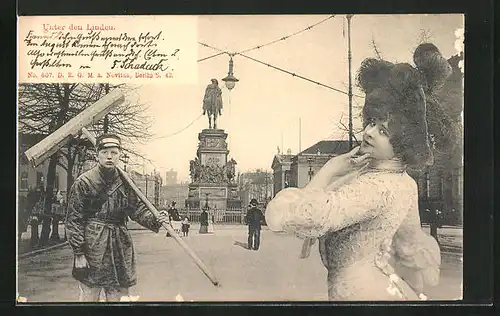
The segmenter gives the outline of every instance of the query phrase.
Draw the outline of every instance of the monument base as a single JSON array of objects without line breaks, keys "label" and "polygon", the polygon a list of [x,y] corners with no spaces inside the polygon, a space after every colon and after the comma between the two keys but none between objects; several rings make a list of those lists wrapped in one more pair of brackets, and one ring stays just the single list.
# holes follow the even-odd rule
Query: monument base
[{"label": "monument base", "polygon": [[241,204],[237,190],[237,185],[234,181],[235,177],[235,169],[236,161],[232,159],[228,161],[228,156],[229,152],[226,140],[228,135],[223,129],[203,129],[198,136],[199,142],[196,154],[196,158],[190,162],[190,168],[192,181],[189,185],[189,190],[188,197],[185,202],[187,207],[191,209],[204,209],[207,204],[210,209],[224,212],[228,210],[241,209]]}]

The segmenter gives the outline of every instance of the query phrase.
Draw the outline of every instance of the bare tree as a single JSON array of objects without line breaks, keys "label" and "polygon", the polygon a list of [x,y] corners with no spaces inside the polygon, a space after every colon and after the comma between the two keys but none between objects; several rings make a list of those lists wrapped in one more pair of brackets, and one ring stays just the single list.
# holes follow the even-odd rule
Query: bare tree
[{"label": "bare tree", "polygon": [[383,58],[381,53],[378,48],[378,45],[377,45],[373,36],[372,34],[372,37],[371,44],[373,51],[374,49],[374,52],[377,57],[377,58],[382,60]]},{"label": "bare tree", "polygon": [[426,43],[432,41],[434,35],[430,29],[421,29],[420,32],[418,40],[418,44]]},{"label": "bare tree", "polygon": [[434,36],[433,32],[429,29],[423,28],[424,29],[420,29],[420,31],[418,35],[414,45],[409,51],[410,54],[413,55],[416,49],[420,44],[432,42],[434,38]]},{"label": "bare tree", "polygon": [[[362,113],[363,105],[359,102],[357,98],[353,98],[353,105],[352,109],[353,111],[352,115],[353,123],[353,129],[352,133],[354,142],[359,143],[357,136],[363,131],[362,122]],[[344,119],[344,113],[342,113],[340,118],[337,124],[337,126],[345,135],[349,136],[349,128],[344,121],[349,119],[347,115]],[[357,87],[353,87],[357,90],[360,89]],[[347,87],[347,83],[342,84]],[[361,93],[361,91],[358,92]]]},{"label": "bare tree", "polygon": [[[105,84],[65,83],[63,84],[20,84],[19,89],[18,125],[20,134],[49,135],[83,110],[101,98],[105,92]],[[47,243],[50,232],[52,202],[54,198],[54,183],[57,164],[61,166],[67,171],[67,192],[72,184],[75,174],[75,161],[82,159],[86,156],[88,151],[92,146],[80,140],[75,139],[70,141],[60,150],[50,157],[47,175],[47,183],[44,207],[44,213],[50,216],[44,216],[40,240],[41,245]],[[127,141],[133,143],[141,142],[152,136],[147,131],[152,123],[145,113],[146,108],[143,104],[127,102],[108,114],[109,130],[119,135]],[[100,132],[104,123],[104,119],[89,127],[90,131]],[[122,89],[127,92],[132,90],[126,86],[125,85],[109,86],[109,89]]]}]

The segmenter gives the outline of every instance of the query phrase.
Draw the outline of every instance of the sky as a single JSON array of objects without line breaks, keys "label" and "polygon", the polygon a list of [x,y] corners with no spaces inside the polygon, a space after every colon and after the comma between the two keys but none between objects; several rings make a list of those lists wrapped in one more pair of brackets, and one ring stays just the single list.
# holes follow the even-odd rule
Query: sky
[{"label": "sky", "polygon": [[[136,170],[150,172],[156,170],[165,179],[165,172],[171,169],[178,171],[178,181],[189,181],[189,160],[194,159],[198,144],[198,133],[209,126],[207,116],[201,117],[203,95],[211,78],[218,78],[224,105],[222,116],[218,118],[218,128],[224,129],[228,136],[229,159],[234,158],[237,162],[236,171],[243,172],[259,168],[270,171],[272,161],[278,147],[285,153],[289,148],[294,155],[322,140],[348,140],[348,133],[339,125],[340,120],[347,125],[348,113],[348,96],[344,94],[292,76],[238,55],[234,57],[234,75],[240,80],[232,91],[228,91],[221,80],[227,75],[229,56],[225,54],[198,62],[198,84],[164,85],[149,84],[140,86],[136,93],[137,100],[149,106],[145,113],[153,120],[151,131],[154,135],[153,139],[142,145],[135,145],[136,149],[152,161]],[[351,38],[353,85],[356,71],[363,59],[374,56],[373,40],[383,58],[392,62],[412,62],[412,54],[423,36],[436,45],[447,59],[457,53],[455,46],[455,30],[464,27],[464,18],[461,14],[431,15],[412,15],[354,15],[351,21]],[[306,31],[279,42],[245,53],[250,57],[346,92],[348,88],[347,21],[345,16],[338,15]],[[273,41],[296,32],[325,19],[329,15],[303,15],[223,16],[198,16],[198,35],[199,41],[225,51],[237,52]],[[218,51],[199,45],[198,54],[199,59],[218,53]],[[358,112],[364,101],[359,97],[353,97],[354,115]],[[360,127],[361,121],[355,118],[353,127]],[[353,93],[363,97],[362,92],[355,87]],[[299,118],[301,123],[301,138],[299,143]]]}]

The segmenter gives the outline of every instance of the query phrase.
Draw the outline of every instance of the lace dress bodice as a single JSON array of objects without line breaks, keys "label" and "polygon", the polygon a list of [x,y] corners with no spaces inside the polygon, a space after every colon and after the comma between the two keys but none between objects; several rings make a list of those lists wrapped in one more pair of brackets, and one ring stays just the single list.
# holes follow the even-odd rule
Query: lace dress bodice
[{"label": "lace dress bodice", "polygon": [[[382,246],[387,243],[391,244],[393,237],[402,226],[407,226],[407,232],[403,229],[399,233],[409,238],[416,236],[416,226],[421,232],[418,211],[418,194],[416,183],[406,172],[374,171],[358,175],[348,183],[331,190],[288,188],[279,192],[268,205],[266,211],[266,222],[271,230],[290,232],[302,238],[319,238],[319,248],[322,262],[328,270],[329,298],[345,300],[360,298],[373,299],[387,299],[380,292],[387,294],[386,289],[388,279],[376,265],[375,259]],[[365,289],[374,286],[374,291]]]}]

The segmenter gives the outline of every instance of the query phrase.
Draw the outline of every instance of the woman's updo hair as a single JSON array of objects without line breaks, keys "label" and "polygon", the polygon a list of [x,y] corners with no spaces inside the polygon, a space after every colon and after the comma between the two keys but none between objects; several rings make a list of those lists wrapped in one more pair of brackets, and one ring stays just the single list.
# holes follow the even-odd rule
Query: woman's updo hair
[{"label": "woman's updo hair", "polygon": [[[396,154],[402,158],[409,167],[419,168],[433,163],[433,157],[431,141],[429,133],[434,130],[441,130],[443,126],[434,126],[439,115],[440,125],[447,125],[445,116],[434,95],[443,85],[445,81],[451,73],[451,67],[447,61],[433,44],[422,44],[415,50],[414,57],[415,67],[407,63],[394,64],[380,59],[370,58],[363,60],[357,74],[357,84],[365,92],[366,96],[363,111],[363,128],[374,120],[389,121],[390,141]],[[429,117],[433,117],[431,121],[433,125],[429,126]],[[442,136],[431,132],[435,138]],[[445,139],[441,143],[448,143]]]}]

